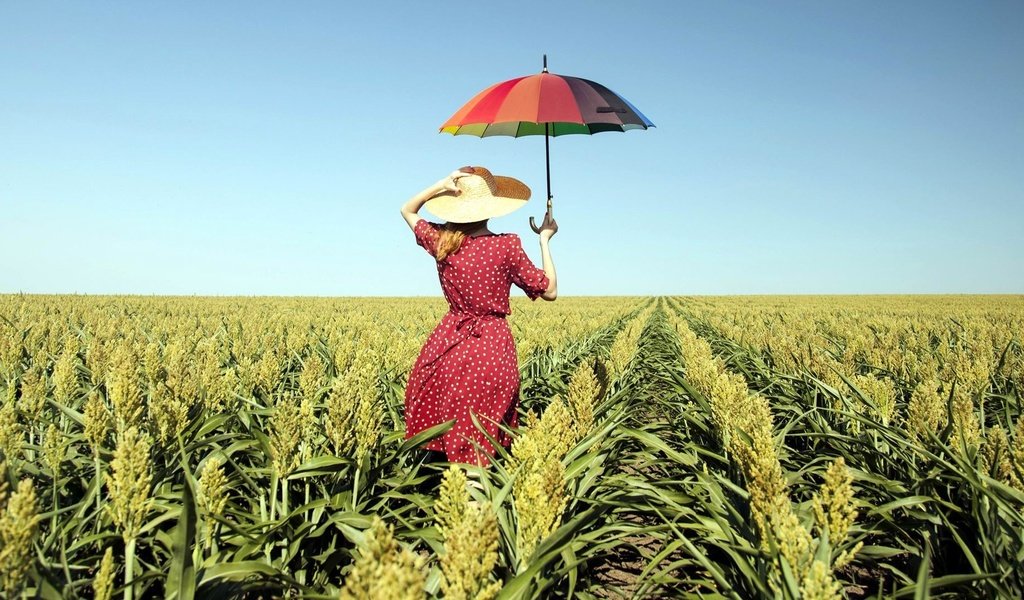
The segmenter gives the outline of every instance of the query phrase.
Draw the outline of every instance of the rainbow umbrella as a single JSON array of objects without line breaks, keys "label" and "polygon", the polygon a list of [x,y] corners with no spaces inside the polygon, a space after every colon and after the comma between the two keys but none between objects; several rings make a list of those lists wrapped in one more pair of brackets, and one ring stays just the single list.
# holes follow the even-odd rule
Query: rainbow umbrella
[{"label": "rainbow umbrella", "polygon": [[[585,79],[549,73],[545,54],[542,73],[512,79],[495,84],[477,94],[441,126],[440,131],[457,135],[472,135],[480,137],[544,135],[547,184],[547,209],[550,214],[552,205],[549,137],[573,134],[591,134],[654,127],[653,123],[626,100],[603,85]],[[529,223],[535,232],[539,230],[532,216]]]}]

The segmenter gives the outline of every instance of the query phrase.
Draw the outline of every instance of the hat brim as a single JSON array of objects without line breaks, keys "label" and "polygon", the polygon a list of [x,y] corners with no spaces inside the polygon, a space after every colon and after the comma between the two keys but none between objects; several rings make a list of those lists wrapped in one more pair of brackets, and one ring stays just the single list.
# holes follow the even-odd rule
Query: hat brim
[{"label": "hat brim", "polygon": [[[506,215],[526,205],[530,195],[529,188],[521,182],[511,177],[494,176],[497,189],[494,194],[472,193],[464,192],[458,195],[448,192],[437,195],[426,202],[424,206],[428,211],[447,222],[456,223],[469,223]],[[504,192],[511,195],[502,195]]]}]

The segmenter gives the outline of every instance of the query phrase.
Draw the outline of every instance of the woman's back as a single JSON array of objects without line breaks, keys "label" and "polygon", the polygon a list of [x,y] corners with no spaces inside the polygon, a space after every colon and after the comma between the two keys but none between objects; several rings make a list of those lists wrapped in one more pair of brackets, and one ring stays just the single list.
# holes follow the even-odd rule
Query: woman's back
[{"label": "woman's back", "polygon": [[[536,299],[548,288],[549,280],[544,271],[534,266],[523,249],[519,236],[515,234],[489,234],[474,236],[465,236],[458,250],[436,263],[442,290],[452,311],[482,315],[486,314],[505,315],[510,314],[509,297],[511,285],[516,284],[532,299]],[[439,225],[421,219],[414,228],[417,242],[434,257],[440,230]]]}]

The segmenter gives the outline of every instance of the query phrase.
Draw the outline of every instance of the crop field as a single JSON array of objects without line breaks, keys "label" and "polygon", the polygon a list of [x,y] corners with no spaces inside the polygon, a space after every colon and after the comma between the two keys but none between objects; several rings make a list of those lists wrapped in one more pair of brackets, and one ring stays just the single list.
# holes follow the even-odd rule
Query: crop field
[{"label": "crop field", "polygon": [[591,297],[545,303],[513,298],[510,324],[516,339],[521,377],[521,425],[512,444],[482,473],[429,462],[417,445],[444,430],[445,424],[405,441],[402,408],[405,379],[425,338],[448,308],[441,298],[233,298],[2,295],[0,304],[0,597],[77,598],[527,598],[1024,598],[1024,296]]}]

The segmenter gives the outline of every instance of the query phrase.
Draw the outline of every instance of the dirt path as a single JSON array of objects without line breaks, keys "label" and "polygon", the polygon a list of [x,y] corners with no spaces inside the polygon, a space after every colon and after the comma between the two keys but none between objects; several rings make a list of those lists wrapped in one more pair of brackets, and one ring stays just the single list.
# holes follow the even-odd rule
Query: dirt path
[{"label": "dirt path", "polygon": [[[664,412],[665,401],[678,393],[664,366],[678,362],[678,347],[675,335],[667,326],[664,317],[665,306],[661,304],[652,315],[642,335],[631,372],[628,400],[631,410],[628,426],[653,432],[670,425],[670,420]],[[663,585],[653,586],[640,578],[653,559],[666,547],[666,534],[637,533],[623,535],[607,558],[592,566],[594,576],[601,588],[597,595],[602,598],[666,598],[677,597],[679,591]],[[667,475],[639,446],[635,452],[626,453],[615,472],[655,485]],[[638,506],[634,509],[625,509],[617,512],[615,518],[626,530],[658,526],[659,521],[647,507]],[[666,564],[679,558],[677,554],[661,559]]]}]

